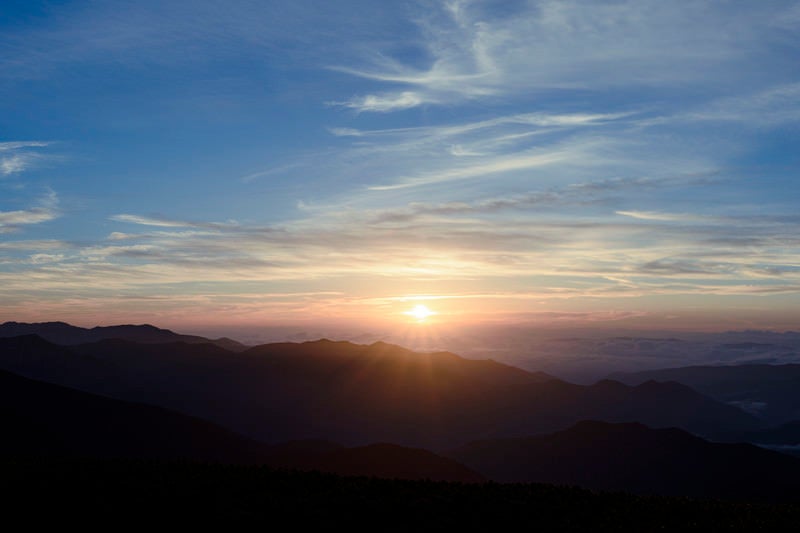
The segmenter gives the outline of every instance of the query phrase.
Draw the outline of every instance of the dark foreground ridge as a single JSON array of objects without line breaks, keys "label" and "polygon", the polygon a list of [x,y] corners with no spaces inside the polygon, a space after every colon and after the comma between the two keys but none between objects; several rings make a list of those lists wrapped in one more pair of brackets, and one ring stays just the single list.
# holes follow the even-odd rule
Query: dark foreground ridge
[{"label": "dark foreground ridge", "polygon": [[0,461],[0,482],[3,512],[5,521],[23,520],[28,529],[49,524],[114,527],[121,524],[149,524],[214,525],[219,527],[291,525],[292,529],[335,526],[351,530],[400,531],[451,531],[457,528],[492,531],[692,531],[713,532],[752,531],[794,531],[800,517],[799,505],[743,504],[660,497],[642,497],[619,493],[595,493],[581,489],[535,484],[469,484],[423,481],[403,481],[272,470],[263,467],[214,465],[193,463],[121,461]]},{"label": "dark foreground ridge", "polygon": [[449,456],[493,480],[503,482],[540,482],[564,485],[575,485],[597,490],[619,490],[647,494],[719,498],[755,501],[783,501],[800,502],[800,459],[744,443],[716,443],[705,440],[678,429],[652,429],[637,423],[614,424],[594,421],[584,421],[568,429],[550,434],[525,438],[484,440],[471,443],[450,452]]},{"label": "dark foreground ridge", "polygon": [[316,470],[347,475],[365,475],[388,478],[473,482],[484,482],[484,477],[451,459],[444,458],[426,450],[383,444],[351,448],[324,442],[292,442],[270,446],[239,435],[209,422],[157,407],[111,399],[25,378],[0,370],[0,426],[4,432],[0,444],[0,457],[81,458],[172,460],[185,460],[234,464],[262,464],[306,470]]}]

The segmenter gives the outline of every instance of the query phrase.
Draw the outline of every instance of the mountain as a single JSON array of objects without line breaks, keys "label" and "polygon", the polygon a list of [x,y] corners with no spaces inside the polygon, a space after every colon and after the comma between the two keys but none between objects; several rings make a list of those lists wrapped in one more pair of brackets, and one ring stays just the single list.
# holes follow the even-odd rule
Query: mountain
[{"label": "mountain", "polygon": [[0,456],[37,457],[112,458],[207,461],[240,464],[265,464],[273,467],[323,471],[341,474],[403,479],[424,479],[465,482],[483,482],[483,477],[451,459],[444,458],[425,450],[382,444],[349,449],[333,443],[311,442],[297,442],[271,446],[246,438],[208,422],[157,407],[111,399],[21,377],[0,370],[0,423],[3,429],[3,437],[0,441]]},{"label": "mountain", "polygon": [[492,479],[503,482],[536,482],[579,486],[592,489],[668,495],[756,500],[800,500],[800,459],[746,444],[725,444],[709,442],[678,429],[651,429],[639,423],[612,424],[585,420],[568,429],[551,434],[525,438],[476,441],[445,454]]},{"label": "mountain", "polygon": [[792,421],[777,427],[744,433],[743,436],[747,441],[760,444],[783,445],[791,445],[800,446],[800,421]]},{"label": "mountain", "polygon": [[424,449],[410,448],[387,443],[377,443],[364,446],[349,448],[322,441],[296,441],[272,446],[266,463],[274,466],[304,470],[314,470],[352,476],[367,476],[392,479],[426,479],[434,481],[451,481],[469,483],[478,483],[486,480],[483,476],[453,460],[446,458]]},{"label": "mountain", "polygon": [[455,333],[447,338],[447,347],[468,357],[478,353],[521,368],[542,370],[576,383],[591,384],[613,372],[635,372],[668,367],[708,365],[775,364],[800,363],[800,332],[745,331],[704,333],[698,332],[659,330],[593,329],[571,328],[566,336],[564,328],[536,328],[492,325],[472,328],[460,334]]},{"label": "mountain", "polygon": [[125,457],[134,458],[182,459],[244,463],[262,462],[266,456],[266,447],[262,444],[238,435],[209,422],[173,412],[163,408],[111,399],[51,384],[28,379],[0,370],[0,422],[3,428],[3,437],[0,441],[0,453],[7,455],[73,456],[99,458]]},{"label": "mountain", "polygon": [[610,376],[615,379],[633,385],[649,380],[673,380],[687,385],[720,401],[737,406],[763,419],[770,425],[777,425],[800,419],[800,365],[796,364],[773,365],[769,364],[748,364],[733,366],[696,366],[662,369],[631,373],[620,373]]},{"label": "mountain", "polygon": [[778,426],[760,430],[748,431],[731,435],[730,440],[735,439],[741,441],[749,442],[764,448],[795,456],[800,456],[800,421],[792,421]]},{"label": "mountain", "polygon": [[[542,373],[529,372],[489,360],[469,360],[450,353],[419,353],[389,344],[356,345],[348,342],[324,341],[262,345],[236,354],[212,345],[178,343],[140,344],[122,340],[110,340],[61,348],[36,337],[0,338],[0,366],[31,378],[43,379],[116,398],[159,405],[212,421],[262,442],[323,438],[352,446],[376,442],[392,442],[403,446],[445,449],[474,439],[520,436],[559,430],[586,418],[622,422],[639,421],[655,427],[676,426],[707,437],[762,428],[758,420],[738,409],[712,400],[681,384],[650,382],[634,387],[607,380],[588,386],[567,383]],[[51,371],[54,359],[59,366],[57,372]]]},{"label": "mountain", "polygon": [[140,343],[157,343],[180,342],[191,344],[201,344],[208,343],[216,345],[227,350],[236,352],[246,350],[246,346],[229,338],[209,339],[200,336],[184,335],[150,325],[122,325],[102,327],[95,327],[90,329],[78,327],[62,322],[28,323],[6,322],[0,325],[0,337],[14,337],[24,335],[37,335],[56,344],[71,345],[94,342],[106,339],[122,339]]}]

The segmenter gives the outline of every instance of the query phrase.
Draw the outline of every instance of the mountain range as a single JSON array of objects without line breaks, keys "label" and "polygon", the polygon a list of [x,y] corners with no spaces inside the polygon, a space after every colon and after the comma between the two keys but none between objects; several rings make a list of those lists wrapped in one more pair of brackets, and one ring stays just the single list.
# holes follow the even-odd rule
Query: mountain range
[{"label": "mountain range", "polygon": [[368,346],[323,340],[314,342],[264,345],[233,353],[212,344],[146,344],[120,340],[108,340],[61,347],[34,335],[0,339],[0,368],[25,376],[115,398],[163,406],[214,422],[255,439],[270,442],[323,438],[353,446],[377,442],[391,442],[406,446],[445,449],[474,439],[522,436],[558,430],[585,419],[625,422],[639,421],[653,427],[679,427],[707,437],[762,428],[760,420],[732,406],[720,403],[678,383],[647,382],[634,387],[607,380],[588,386],[571,384],[544,373],[530,372],[489,360],[468,360],[447,352],[419,353],[380,342]]},{"label": "mountain range", "polygon": [[[795,422],[771,429],[758,412],[746,413],[736,401],[738,391],[759,391],[794,379],[794,366],[727,369],[676,369],[651,374],[618,376],[629,383],[607,379],[588,385],[571,384],[546,373],[527,371],[491,360],[466,359],[448,352],[420,353],[382,342],[364,345],[326,340],[300,343],[277,343],[231,350],[210,339],[191,337],[190,342],[175,333],[148,326],[76,329],[98,335],[119,331],[146,341],[107,337],[91,342],[57,344],[35,333],[0,338],[0,420],[5,430],[0,452],[5,456],[173,459],[247,464],[393,478],[479,482],[486,480],[577,485],[597,490],[757,500],[800,500],[800,459],[748,444],[712,442],[707,439],[739,440],[783,447],[800,436]],[[31,326],[8,322],[16,328],[53,331],[52,323]],[[687,385],[694,378],[706,395]]]},{"label": "mountain range", "polygon": [[485,480],[482,476],[450,459],[445,458],[428,451],[380,443],[358,448],[348,448],[332,443],[289,442],[270,446],[242,436],[209,422],[159,407],[111,399],[17,376],[0,370],[0,422],[3,428],[3,437],[0,441],[0,456],[28,458],[118,459],[179,460],[233,464],[261,464],[273,467],[323,471],[347,475],[361,475],[400,479],[427,479],[444,481],[479,482]]},{"label": "mountain range", "polygon": [[106,339],[121,339],[141,343],[156,343],[183,342],[189,344],[213,344],[230,351],[242,351],[248,347],[234,340],[225,337],[216,339],[209,339],[205,337],[179,334],[169,330],[156,327],[148,324],[142,325],[130,325],[100,326],[89,329],[75,326],[62,322],[24,323],[10,321],[0,324],[0,337],[12,337],[24,335],[37,335],[55,344],[70,345],[95,342]]},{"label": "mountain range", "polygon": [[712,443],[675,428],[653,429],[637,423],[614,424],[592,421],[585,421],[565,430],[546,435],[525,438],[476,441],[451,451],[447,455],[497,481],[506,482],[532,482],[573,485],[599,490],[699,497],[729,498],[748,500],[800,500],[800,459],[747,444]]},{"label": "mountain range", "polygon": [[636,423],[581,422],[566,430],[527,438],[485,440],[472,442],[441,455],[424,450],[383,443],[350,448],[328,441],[295,441],[270,446],[238,435],[209,422],[152,406],[115,400],[0,372],[0,418],[5,434],[0,443],[0,457],[44,460],[59,459],[127,459],[172,460],[267,465],[272,467],[329,472],[341,475],[479,483],[489,479],[502,482],[529,482],[580,486],[592,489],[670,495],[770,501],[800,501],[800,460],[746,444],[715,444],[676,429],[651,429]]},{"label": "mountain range", "polygon": [[682,383],[719,401],[734,405],[761,418],[770,425],[780,425],[800,420],[800,364],[746,364],[739,365],[695,366],[659,369],[641,372],[612,374],[611,378],[632,385],[649,380],[670,380]]}]

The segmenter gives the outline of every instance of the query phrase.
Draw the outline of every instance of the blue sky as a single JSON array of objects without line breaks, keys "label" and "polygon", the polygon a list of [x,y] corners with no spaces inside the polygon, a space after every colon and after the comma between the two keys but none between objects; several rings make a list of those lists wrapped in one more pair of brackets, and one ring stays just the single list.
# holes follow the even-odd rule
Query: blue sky
[{"label": "blue sky", "polygon": [[383,2],[5,2],[0,11],[0,320],[69,320],[84,325],[144,321],[176,326],[347,321],[405,320],[404,311],[421,301],[439,313],[436,320],[522,322],[535,324],[626,323],[673,328],[793,328],[800,318],[800,149],[800,2],[517,1]]}]

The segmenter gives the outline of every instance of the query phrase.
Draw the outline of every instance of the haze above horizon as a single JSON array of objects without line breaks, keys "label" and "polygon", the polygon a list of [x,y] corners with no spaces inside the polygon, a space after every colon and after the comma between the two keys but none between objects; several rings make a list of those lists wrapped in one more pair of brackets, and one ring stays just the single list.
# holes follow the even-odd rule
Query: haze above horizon
[{"label": "haze above horizon", "polygon": [[192,331],[325,324],[387,325],[410,329],[417,338],[436,335],[436,328],[467,324],[657,330],[797,329],[800,322],[800,181],[796,178],[800,160],[800,2],[784,1],[732,4],[721,2],[591,1],[228,2],[3,2],[0,17],[0,321],[63,321],[86,326],[145,322]]}]

